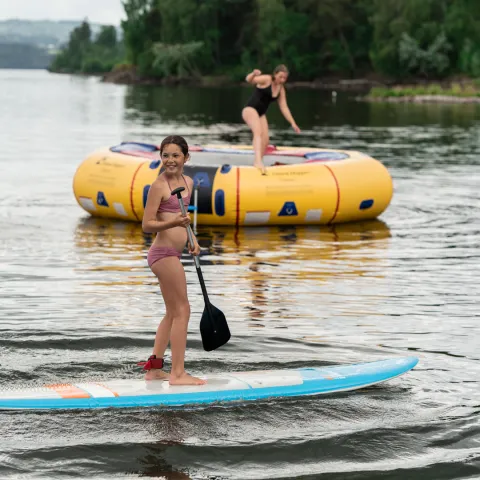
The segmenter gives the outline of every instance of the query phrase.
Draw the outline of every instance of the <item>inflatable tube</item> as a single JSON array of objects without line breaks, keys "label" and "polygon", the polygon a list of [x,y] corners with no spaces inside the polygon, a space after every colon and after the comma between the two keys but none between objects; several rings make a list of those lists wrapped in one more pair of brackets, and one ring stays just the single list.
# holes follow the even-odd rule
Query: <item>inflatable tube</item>
[{"label": "inflatable tube", "polygon": [[[393,191],[392,179],[387,169],[378,161],[360,152],[309,148],[277,147],[270,146],[264,159],[268,169],[265,177],[253,165],[253,153],[250,146],[207,145],[190,147],[192,159],[185,165],[185,173],[194,179],[197,195],[192,195],[192,206],[196,207],[198,224],[211,225],[275,225],[330,224],[375,219],[389,206]],[[74,193],[79,205],[92,215],[141,222],[149,187],[161,171],[161,163],[157,146],[130,142],[96,151],[83,161],[75,173],[73,184]]]}]

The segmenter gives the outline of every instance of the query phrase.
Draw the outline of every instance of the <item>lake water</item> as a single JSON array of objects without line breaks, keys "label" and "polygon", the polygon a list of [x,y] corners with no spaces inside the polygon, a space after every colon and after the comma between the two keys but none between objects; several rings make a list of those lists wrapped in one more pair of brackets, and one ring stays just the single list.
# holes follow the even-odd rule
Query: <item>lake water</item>
[{"label": "lake water", "polygon": [[[198,324],[204,304],[194,267],[188,255],[184,255],[192,313],[188,338],[187,367],[193,374],[239,370],[291,368],[360,362],[414,354],[421,360],[411,373],[376,387],[339,395],[182,409],[136,409],[43,413],[0,412],[0,479],[48,478],[273,479],[480,479],[480,316],[478,307],[480,260],[480,105],[371,104],[355,101],[355,95],[339,93],[335,102],[329,92],[292,88],[288,93],[290,108],[303,132],[296,136],[273,106],[270,117],[272,144],[357,149],[383,161],[394,179],[394,196],[390,207],[378,220],[361,224],[320,227],[234,229],[199,227],[203,270],[212,302],[226,314],[233,336],[227,346],[211,354],[202,350]],[[90,218],[76,203],[71,187],[76,166],[94,149],[128,140],[158,143],[169,133],[182,133],[190,143],[250,142],[250,132],[241,122],[240,111],[251,90],[244,87],[212,89],[121,86],[101,83],[99,79],[48,74],[42,71],[0,71],[0,338],[0,388],[88,378],[139,378],[142,372],[134,364],[150,355],[155,329],[163,311],[163,301],[145,259],[150,240],[138,225]]]}]

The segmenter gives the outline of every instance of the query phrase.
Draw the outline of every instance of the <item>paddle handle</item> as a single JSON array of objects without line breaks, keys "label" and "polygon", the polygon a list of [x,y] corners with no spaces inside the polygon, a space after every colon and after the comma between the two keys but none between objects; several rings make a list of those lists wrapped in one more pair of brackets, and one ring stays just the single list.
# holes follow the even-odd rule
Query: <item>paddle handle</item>
[{"label": "paddle handle", "polygon": [[[181,194],[185,189],[184,187],[179,187],[177,188],[171,192],[171,195],[176,195],[179,203],[179,205],[183,215],[186,216],[187,212],[185,208]],[[193,233],[189,224],[187,227],[187,234],[189,242],[192,248],[193,248],[194,244],[193,239]],[[199,269],[200,267],[199,261],[197,256],[193,256],[196,268]]]},{"label": "paddle handle", "polygon": [[[209,300],[208,295],[202,273],[198,256],[192,255],[194,260],[197,272],[205,302],[207,309],[210,314],[210,304]],[[187,214],[183,200],[180,193],[186,189],[183,187],[179,187],[171,192],[172,195],[176,195],[183,215]],[[193,233],[189,224],[187,227],[187,234],[190,244],[193,248],[194,244],[193,237]]]}]

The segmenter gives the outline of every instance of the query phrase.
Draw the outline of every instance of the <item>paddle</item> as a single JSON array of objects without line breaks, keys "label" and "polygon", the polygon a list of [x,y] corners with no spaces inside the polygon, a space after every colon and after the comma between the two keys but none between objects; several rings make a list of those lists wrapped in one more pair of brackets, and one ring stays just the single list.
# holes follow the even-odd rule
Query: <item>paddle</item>
[{"label": "paddle", "polygon": [[[202,273],[198,256],[193,256],[205,303],[205,307],[200,322],[200,331],[204,350],[209,351],[215,350],[228,342],[231,336],[227,321],[223,312],[210,303]],[[181,194],[185,189],[184,187],[178,187],[170,193],[177,196],[182,213],[186,216],[186,211]],[[189,224],[187,230],[188,239],[192,248],[194,244],[193,239],[193,233]]]}]

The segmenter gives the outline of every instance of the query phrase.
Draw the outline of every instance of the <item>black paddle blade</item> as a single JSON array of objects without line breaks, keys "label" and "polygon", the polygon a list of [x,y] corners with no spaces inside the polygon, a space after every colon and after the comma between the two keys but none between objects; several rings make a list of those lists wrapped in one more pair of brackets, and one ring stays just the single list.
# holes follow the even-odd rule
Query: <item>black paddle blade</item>
[{"label": "black paddle blade", "polygon": [[203,314],[200,321],[200,332],[201,334],[203,347],[205,351],[212,351],[222,346],[228,342],[231,336],[227,321],[223,312],[211,304],[205,306]]}]

